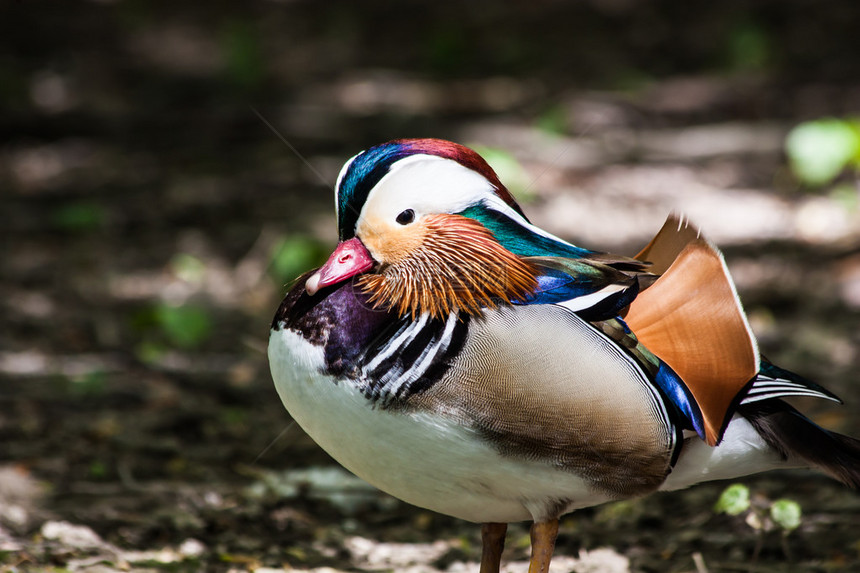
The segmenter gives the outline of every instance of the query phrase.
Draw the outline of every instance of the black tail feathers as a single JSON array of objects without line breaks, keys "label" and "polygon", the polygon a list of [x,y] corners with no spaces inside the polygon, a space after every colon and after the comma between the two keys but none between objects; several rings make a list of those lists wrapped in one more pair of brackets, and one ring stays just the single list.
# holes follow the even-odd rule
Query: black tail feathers
[{"label": "black tail feathers", "polygon": [[738,409],[738,413],[748,420],[767,443],[787,458],[799,459],[831,476],[835,479],[855,489],[860,489],[860,440],[826,430],[817,425],[782,400],[764,400],[764,401],[741,405]]}]

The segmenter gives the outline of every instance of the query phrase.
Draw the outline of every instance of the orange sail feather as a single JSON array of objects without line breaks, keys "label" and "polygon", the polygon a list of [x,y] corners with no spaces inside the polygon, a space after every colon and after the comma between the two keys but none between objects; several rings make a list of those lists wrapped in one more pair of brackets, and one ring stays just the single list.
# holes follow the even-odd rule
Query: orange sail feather
[{"label": "orange sail feather", "polygon": [[[756,343],[721,255],[710,243],[700,238],[692,238],[695,228],[686,225],[679,219],[673,219],[681,223],[677,228],[680,236],[670,239],[657,237],[639,256],[655,253],[659,262],[666,252],[679,249],[683,240],[686,244],[668,268],[652,286],[640,294],[631,305],[625,320],[641,342],[671,367],[686,384],[702,411],[707,441],[711,446],[719,443],[732,405],[738,394],[759,371],[759,357]],[[663,252],[653,252],[662,243]]]}]

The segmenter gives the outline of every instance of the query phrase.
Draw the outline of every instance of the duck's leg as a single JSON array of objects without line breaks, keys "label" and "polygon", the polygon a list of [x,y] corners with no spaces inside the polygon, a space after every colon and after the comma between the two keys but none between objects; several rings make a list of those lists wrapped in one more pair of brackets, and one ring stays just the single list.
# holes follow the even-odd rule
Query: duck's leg
[{"label": "duck's leg", "polygon": [[482,540],[482,556],[480,568],[480,573],[499,573],[500,565],[500,561],[504,546],[507,527],[507,523],[484,523],[481,528]]},{"label": "duck's leg", "polygon": [[535,522],[532,526],[531,531],[531,558],[529,568],[529,573],[548,573],[551,560],[558,531],[559,523],[557,518],[549,521],[539,523]]}]

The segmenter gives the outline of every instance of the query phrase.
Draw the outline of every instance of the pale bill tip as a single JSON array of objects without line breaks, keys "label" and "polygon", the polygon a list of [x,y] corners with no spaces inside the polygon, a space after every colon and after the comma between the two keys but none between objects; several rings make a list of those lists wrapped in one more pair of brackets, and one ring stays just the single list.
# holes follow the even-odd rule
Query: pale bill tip
[{"label": "pale bill tip", "polygon": [[321,272],[315,272],[312,276],[308,278],[305,284],[305,289],[309,296],[314,296],[319,289],[320,276]]}]

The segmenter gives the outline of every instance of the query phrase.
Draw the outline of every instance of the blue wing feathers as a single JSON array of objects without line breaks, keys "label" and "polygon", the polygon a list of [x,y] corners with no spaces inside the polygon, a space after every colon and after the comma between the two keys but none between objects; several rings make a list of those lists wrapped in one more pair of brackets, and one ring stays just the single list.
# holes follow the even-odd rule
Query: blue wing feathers
[{"label": "blue wing feathers", "polygon": [[695,431],[704,440],[706,436],[702,412],[689,390],[678,375],[665,363],[660,360],[660,365],[654,378],[655,383],[662,393],[675,407],[685,421],[689,423],[689,428]]}]

